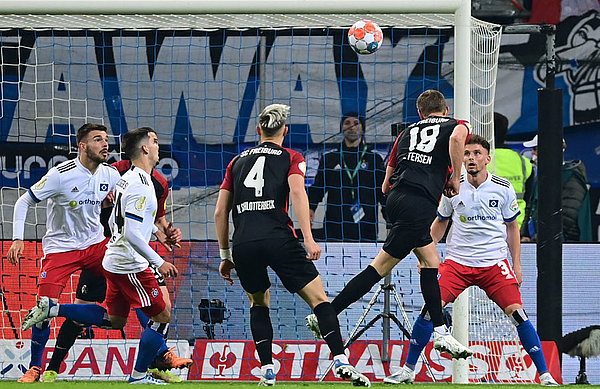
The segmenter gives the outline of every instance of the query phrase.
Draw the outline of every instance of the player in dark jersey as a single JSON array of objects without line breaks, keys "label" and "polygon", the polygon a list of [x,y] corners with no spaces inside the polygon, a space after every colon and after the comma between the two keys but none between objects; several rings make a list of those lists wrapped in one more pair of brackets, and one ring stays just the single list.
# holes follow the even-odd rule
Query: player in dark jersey
[{"label": "player in dark jersey", "polygon": [[[367,293],[405,257],[413,250],[421,265],[420,278],[421,289],[427,310],[434,325],[434,348],[447,352],[455,358],[465,358],[473,354],[471,350],[461,344],[449,334],[443,319],[439,284],[437,279],[440,257],[430,234],[430,226],[436,215],[437,207],[443,191],[449,197],[458,194],[461,168],[465,144],[470,134],[469,123],[448,117],[448,109],[444,96],[436,90],[427,90],[417,98],[417,107],[422,120],[411,125],[398,136],[391,153],[382,190],[388,195],[386,206],[388,220],[392,225],[383,247],[368,267],[352,279],[331,303],[338,314]],[[314,316],[308,315],[307,326],[317,335]],[[457,173],[447,178],[450,170]]]},{"label": "player in dark jersey", "polygon": [[[260,144],[239,154],[229,163],[219,194],[215,211],[215,222],[222,260],[219,270],[222,277],[232,285],[231,270],[235,268],[241,284],[251,301],[250,318],[251,330],[262,367],[262,376],[258,385],[269,386],[275,385],[275,375],[272,357],[273,330],[269,315],[270,297],[270,282],[267,272],[268,265],[275,271],[288,291],[299,294],[308,304],[319,319],[322,333],[334,357],[336,374],[341,378],[351,380],[354,385],[370,387],[370,381],[350,365],[345,355],[337,316],[327,298],[318,272],[312,261],[320,257],[321,249],[313,239],[310,227],[309,205],[304,183],[306,163],[301,154],[281,146],[288,129],[286,125],[289,107],[281,104],[273,104],[266,107],[259,116],[258,133],[262,139]],[[288,215],[288,198],[290,194],[295,213],[298,218],[308,255],[295,234],[292,222]],[[234,227],[232,251],[229,240],[229,216],[232,211]]]},{"label": "player in dark jersey", "polygon": [[[167,179],[154,168],[151,176],[153,185],[158,201],[158,206],[155,223],[159,230],[154,234],[159,241],[169,252],[172,245],[178,247],[182,237],[181,229],[173,227],[172,223],[166,221],[166,201],[169,191]],[[50,361],[43,375],[43,382],[55,382],[60,366],[68,352],[84,329],[80,324],[67,319],[62,324],[56,339],[56,345]],[[164,344],[149,371],[154,377],[171,383],[182,382],[181,378],[168,371],[169,369],[190,367],[193,362],[190,358],[183,358],[178,356]],[[104,301],[106,293],[106,279],[84,269],[80,274],[74,303],[96,302],[100,303]],[[110,200],[102,210],[100,218],[105,230],[105,236],[110,237],[110,229],[108,225],[108,218],[110,214],[113,199],[112,193],[109,194]],[[154,266],[150,266],[161,289],[167,307],[171,306],[168,290],[164,279]],[[131,168],[131,160],[122,160],[111,164],[123,175]],[[135,310],[141,325],[145,328],[150,319],[139,309]]]}]

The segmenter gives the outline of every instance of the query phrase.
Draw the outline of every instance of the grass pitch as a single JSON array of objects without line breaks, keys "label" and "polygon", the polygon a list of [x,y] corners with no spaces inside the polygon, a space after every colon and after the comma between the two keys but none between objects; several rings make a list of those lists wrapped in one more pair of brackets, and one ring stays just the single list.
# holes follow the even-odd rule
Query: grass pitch
[{"label": "grass pitch", "polygon": [[[114,381],[59,381],[52,383],[44,383],[24,384],[13,381],[0,381],[0,389],[18,389],[37,387],[46,387],[51,389],[66,388],[89,389],[101,389],[132,388],[126,382]],[[188,381],[177,384],[170,384],[175,388],[180,387],[183,389],[187,388],[210,389],[257,389],[257,382],[208,382]],[[321,389],[352,389],[351,383],[341,381],[330,383],[320,383],[312,382],[308,383],[284,382],[279,382],[275,385],[284,389],[306,389],[310,388]],[[417,384],[419,386],[426,386],[426,389],[459,389],[473,388],[473,384],[467,385],[463,385],[447,383],[438,384],[426,383]],[[498,384],[480,384],[478,387],[488,389],[532,389],[540,385],[520,385]],[[373,387],[386,388],[393,388],[394,386],[378,382],[373,384]],[[577,389],[600,388],[598,385],[577,385]]]}]

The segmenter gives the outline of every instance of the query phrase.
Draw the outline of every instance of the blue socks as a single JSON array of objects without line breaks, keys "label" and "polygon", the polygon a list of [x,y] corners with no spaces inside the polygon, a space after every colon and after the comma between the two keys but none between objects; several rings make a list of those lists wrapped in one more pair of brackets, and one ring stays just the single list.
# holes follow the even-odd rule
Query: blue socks
[{"label": "blue socks", "polygon": [[422,351],[429,341],[433,332],[433,325],[432,321],[425,320],[422,315],[419,315],[413,326],[413,330],[411,336],[409,348],[405,365],[412,370],[414,370],[419,357]]},{"label": "blue socks", "polygon": [[151,328],[147,327],[142,334],[139,345],[138,354],[135,365],[135,371],[142,373],[147,371],[149,367],[156,357],[159,350],[165,343],[163,334],[162,334]]},{"label": "blue socks", "polygon": [[101,327],[106,327],[108,321],[107,316],[107,312],[105,308],[96,304],[60,304],[58,310],[58,316],[89,325],[95,325]]},{"label": "blue socks", "polygon": [[42,358],[45,348],[45,346],[49,338],[50,332],[49,321],[44,321],[37,324],[32,327],[31,342],[31,358],[29,367],[41,367],[42,363]]},{"label": "blue socks", "polygon": [[145,330],[147,327],[147,325],[150,319],[149,318],[142,310],[138,308],[139,309],[135,309],[136,314],[138,318],[140,324]]},{"label": "blue socks", "polygon": [[[138,308],[135,311],[141,326],[145,329],[147,328],[148,323],[150,319],[148,317],[142,310]],[[157,354],[157,356],[162,356],[167,350],[168,352],[168,347],[166,344],[166,335],[165,335],[163,344],[159,350]]]},{"label": "blue socks", "polygon": [[516,327],[521,342],[528,354],[529,354],[539,373],[542,374],[548,371],[544,355],[543,354],[539,337],[535,329],[528,319]]}]

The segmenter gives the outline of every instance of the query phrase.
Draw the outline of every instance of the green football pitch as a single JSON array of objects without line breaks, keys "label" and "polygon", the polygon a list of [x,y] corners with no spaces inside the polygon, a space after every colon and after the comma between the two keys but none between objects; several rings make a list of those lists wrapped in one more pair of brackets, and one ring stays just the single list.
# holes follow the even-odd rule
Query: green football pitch
[{"label": "green football pitch", "polygon": [[[20,384],[15,381],[1,381],[0,386],[2,389],[27,388],[32,386],[54,388],[101,389],[107,389],[131,387],[126,382],[98,381],[93,382],[85,381],[60,381],[53,383]],[[175,388],[180,387],[185,388],[212,389],[244,389],[257,388],[257,382],[246,383],[240,382],[185,382],[177,384],[170,384]],[[334,389],[351,388],[352,386],[346,382],[324,383],[293,383],[279,382],[275,385],[284,389],[305,389],[309,388],[322,389]],[[420,386],[424,386],[428,389],[445,389],[472,388],[474,385],[462,385],[446,383],[440,384],[422,383],[424,384],[415,384],[411,387]],[[533,385],[484,384],[484,386],[479,385],[480,388],[491,389],[506,389],[533,388]],[[392,388],[392,386],[381,383],[375,383],[372,387],[387,388]],[[600,387],[593,385],[578,385],[577,389],[595,388],[596,389]]]}]

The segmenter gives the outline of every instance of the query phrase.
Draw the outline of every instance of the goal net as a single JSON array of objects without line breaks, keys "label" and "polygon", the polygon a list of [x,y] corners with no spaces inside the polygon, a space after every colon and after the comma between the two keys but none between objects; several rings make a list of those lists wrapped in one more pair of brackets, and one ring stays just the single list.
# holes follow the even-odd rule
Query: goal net
[{"label": "goal net", "polygon": [[[156,248],[179,267],[180,276],[168,285],[173,303],[172,325],[168,336],[181,354],[194,352],[195,366],[182,374],[191,379],[257,379],[257,362],[249,326],[249,307],[239,285],[228,288],[218,276],[219,253],[212,218],[219,187],[227,164],[237,153],[257,143],[256,117],[266,104],[285,103],[292,107],[286,146],[303,152],[307,160],[307,187],[313,184],[321,155],[340,146],[340,118],[350,111],[365,119],[365,141],[384,162],[392,145],[391,123],[417,121],[416,98],[425,89],[437,89],[445,93],[453,116],[470,120],[476,132],[491,141],[496,67],[500,36],[499,26],[470,19],[462,1],[424,1],[419,12],[412,1],[382,1],[390,13],[374,8],[375,14],[348,13],[354,3],[332,1],[332,7],[345,3],[345,12],[309,14],[291,5],[287,14],[274,5],[271,13],[250,12],[262,1],[255,1],[246,14],[203,11],[196,14],[48,15],[20,14],[0,15],[0,163],[2,259],[0,270],[3,309],[1,338],[14,356],[0,360],[2,378],[17,378],[28,363],[29,334],[18,329],[25,312],[34,304],[45,219],[44,203],[30,210],[27,221],[25,258],[15,268],[5,258],[11,243],[13,205],[16,199],[58,162],[75,156],[74,131],[88,120],[105,123],[112,141],[110,162],[120,159],[119,138],[129,129],[148,125],[158,132],[162,155],[157,169],[168,179],[171,191],[167,207],[167,218],[183,231],[184,243],[172,253]],[[289,294],[273,274],[271,317],[277,342],[274,348],[280,380],[313,380],[327,368],[328,350],[305,329],[303,319],[310,311],[302,300]],[[94,329],[94,340],[79,340],[58,378],[68,379],[122,379],[129,371],[141,329],[132,314],[125,333]],[[360,240],[352,243],[323,242],[323,259],[317,263],[328,295],[333,296],[374,257],[381,243]],[[381,327],[374,326],[360,338],[368,342],[351,349],[351,359],[376,381],[397,368],[405,355],[406,343],[391,344],[390,364],[381,362]],[[373,55],[358,57],[347,44],[347,28],[359,19],[374,19],[384,29],[384,45]],[[408,314],[413,321],[423,304],[413,256],[393,273]],[[371,298],[371,293],[339,316],[343,334],[348,334]],[[430,350],[436,380],[450,379],[452,371],[446,358]],[[75,275],[62,296],[63,301],[73,301],[77,280]],[[324,199],[317,209],[314,227],[324,229]],[[381,216],[374,222],[378,242],[385,238],[385,224]],[[51,340],[56,336],[61,321],[53,321]],[[145,12],[152,12],[159,2],[149,1]],[[91,13],[98,4],[83,1]],[[53,351],[49,342],[44,364]],[[172,2],[173,11],[184,2]],[[419,379],[432,380],[424,372]]]},{"label": "goal net", "polygon": [[516,328],[501,309],[492,301],[488,297],[482,289],[474,286],[465,291],[469,296],[470,313],[469,328],[469,337],[471,346],[475,354],[471,361],[469,368],[469,377],[471,381],[491,383],[505,382],[520,383],[535,383],[537,371],[535,366],[520,343]]}]

